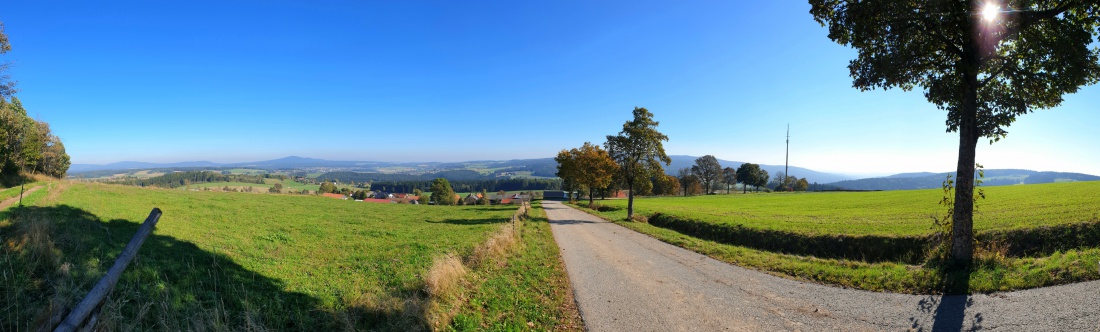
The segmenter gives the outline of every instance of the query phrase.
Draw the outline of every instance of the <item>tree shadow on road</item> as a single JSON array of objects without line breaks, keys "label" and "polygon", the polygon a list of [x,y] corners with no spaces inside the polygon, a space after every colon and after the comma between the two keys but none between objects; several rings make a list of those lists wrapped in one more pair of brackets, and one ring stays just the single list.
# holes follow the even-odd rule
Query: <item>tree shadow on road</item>
[{"label": "tree shadow on road", "polygon": [[973,265],[957,266],[946,264],[936,266],[941,277],[941,285],[942,295],[933,295],[921,300],[918,304],[919,312],[923,315],[931,315],[931,325],[930,330],[925,320],[920,317],[910,317],[912,330],[920,331],[978,331],[982,329],[983,315],[979,312],[974,312],[969,316],[966,310],[973,305],[973,300],[969,293],[969,280],[973,269]]}]

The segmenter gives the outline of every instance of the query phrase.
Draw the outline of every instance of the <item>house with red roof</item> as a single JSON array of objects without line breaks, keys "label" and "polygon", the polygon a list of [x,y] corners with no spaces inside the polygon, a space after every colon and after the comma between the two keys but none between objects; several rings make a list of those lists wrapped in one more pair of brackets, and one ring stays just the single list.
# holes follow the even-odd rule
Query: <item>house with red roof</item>
[{"label": "house with red roof", "polygon": [[335,193],[325,193],[321,196],[327,197],[341,199],[346,199],[348,198],[344,195]]},{"label": "house with red roof", "polygon": [[389,199],[367,198],[362,200],[362,202],[375,203],[392,203],[394,202]]}]

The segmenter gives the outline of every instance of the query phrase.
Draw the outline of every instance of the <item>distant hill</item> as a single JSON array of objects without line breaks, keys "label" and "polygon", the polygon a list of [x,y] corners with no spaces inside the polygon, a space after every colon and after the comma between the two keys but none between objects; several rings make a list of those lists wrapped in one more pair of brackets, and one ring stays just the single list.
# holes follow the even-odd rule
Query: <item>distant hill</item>
[{"label": "distant hill", "polygon": [[[790,171],[791,176],[795,176],[801,178],[806,178],[809,183],[826,183],[853,179],[852,177],[839,174],[820,172],[801,167],[791,166]],[[686,167],[691,167],[699,157],[695,156],[679,155],[669,156],[672,161],[670,165],[665,167],[665,173],[675,176],[679,169]],[[761,168],[767,171],[770,177],[784,171],[784,165],[769,165],[761,164]],[[735,169],[741,166],[745,162],[717,159],[723,168],[730,167]]]},{"label": "distant hill", "polygon": [[264,161],[241,163],[222,164],[223,166],[238,167],[248,167],[264,169],[286,169],[316,167],[351,167],[380,164],[376,162],[336,161],[293,156]]},{"label": "distant hill", "polygon": [[[828,184],[849,190],[903,190],[940,188],[947,175],[955,172],[934,173],[926,172],[908,173],[897,174],[885,177],[839,181]],[[994,169],[985,171],[985,177],[982,186],[997,186],[1004,185],[1045,183],[1071,181],[1093,181],[1100,180],[1100,176],[1079,173],[1057,172],[1044,172],[1016,169]]]},{"label": "distant hill", "polygon": [[72,164],[67,172],[71,174],[87,172],[93,171],[114,170],[148,169],[161,168],[182,168],[205,167],[218,167],[224,165],[207,161],[180,162],[176,163],[154,163],[130,161],[124,161],[105,165],[89,164]]},{"label": "distant hill", "polygon": [[[91,173],[102,173],[110,171],[159,170],[192,170],[204,168],[212,169],[245,168],[274,171],[278,170],[316,168],[326,168],[368,173],[395,173],[391,168],[416,170],[412,173],[470,170],[489,173],[484,178],[491,178],[509,176],[556,177],[557,165],[553,158],[523,159],[496,161],[436,162],[410,162],[402,163],[367,161],[337,161],[294,156],[270,160],[235,163],[217,163],[205,161],[170,163],[156,163],[127,161],[102,165],[90,164],[72,164],[68,173],[73,176]],[[460,178],[468,178],[471,176],[459,175]]]},{"label": "distant hill", "polygon": [[[395,173],[385,168],[406,168],[418,170],[412,173],[436,172],[459,170],[471,170],[488,173],[483,178],[491,178],[511,176],[517,174],[528,174],[532,177],[556,177],[557,163],[553,158],[521,159],[495,161],[489,160],[457,162],[434,162],[400,163],[365,161],[336,161],[295,156],[263,161],[235,163],[217,163],[206,161],[171,163],[124,162],[103,165],[83,164],[75,164],[70,167],[69,174],[77,176],[82,173],[97,172],[113,170],[126,171],[154,169],[168,170],[185,168],[191,170],[198,168],[249,168],[267,170],[277,170],[315,168],[332,168],[350,172],[373,173]],[[792,176],[805,177],[810,182],[825,183],[852,179],[852,177],[838,174],[820,172],[800,167],[792,166],[790,170]],[[680,168],[692,166],[697,156],[674,155],[670,166],[665,167],[666,173],[674,175]],[[783,171],[783,165],[761,165],[771,176]],[[738,168],[743,162],[736,161],[718,160],[722,167]],[[387,177],[380,174],[375,174],[370,177],[396,179],[411,179],[420,177]],[[470,178],[465,175],[461,178]]]}]

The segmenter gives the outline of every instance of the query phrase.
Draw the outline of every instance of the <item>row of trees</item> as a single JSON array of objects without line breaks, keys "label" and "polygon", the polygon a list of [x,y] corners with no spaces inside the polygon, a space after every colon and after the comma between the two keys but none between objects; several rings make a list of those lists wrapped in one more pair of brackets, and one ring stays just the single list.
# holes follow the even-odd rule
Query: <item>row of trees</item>
[{"label": "row of trees", "polygon": [[[473,180],[459,180],[447,179],[455,191],[462,192],[479,192],[484,191],[493,192],[500,191],[543,190],[562,190],[563,181],[559,179],[547,179],[515,178],[513,179]],[[428,191],[434,180],[417,180],[415,181],[377,181],[365,184],[365,188],[378,191],[401,193],[410,193],[416,190]]]},{"label": "row of trees", "polygon": [[232,182],[264,184],[265,175],[231,174],[224,174],[220,172],[206,171],[188,171],[184,172],[174,172],[144,179],[134,178],[112,181],[109,182],[143,187],[150,186],[168,188],[175,188],[194,184],[216,182]]},{"label": "row of trees", "polygon": [[750,185],[757,191],[768,184],[769,174],[757,164],[745,163],[735,169],[728,167],[722,168],[714,155],[706,155],[695,160],[695,165],[686,168],[680,169],[678,173],[681,186],[685,196],[697,192],[710,194],[719,183],[725,184],[727,194],[736,184],[741,184],[745,193]]},{"label": "row of trees", "polygon": [[656,128],[659,124],[647,109],[636,107],[633,111],[633,120],[624,123],[623,128],[617,135],[608,135],[603,149],[587,141],[581,148],[561,151],[555,159],[558,163],[558,176],[563,179],[563,188],[568,191],[588,191],[590,205],[597,194],[605,194],[616,191],[620,188],[628,190],[628,218],[632,218],[634,197],[639,191],[648,192],[654,189],[654,182],[660,182],[662,190],[668,190],[667,177],[664,177],[662,163],[668,165],[671,161],[663,149],[663,142],[668,140],[667,136],[659,132]]},{"label": "row of trees", "polygon": [[[727,194],[737,185],[741,183],[744,193],[751,186],[757,191],[766,186],[772,186],[785,191],[787,187],[797,191],[806,191],[809,187],[807,180],[783,176],[782,172],[777,175],[775,182],[769,183],[770,175],[757,164],[745,163],[736,169],[729,167],[723,168],[712,154],[697,158],[693,166],[680,169],[676,176],[664,174],[663,169],[647,175],[642,173],[634,183],[633,193],[640,196],[657,195],[682,195],[686,196],[712,193],[721,184],[725,184]],[[586,141],[582,147],[568,150],[561,150],[555,159],[559,163],[557,175],[563,179],[563,188],[580,196],[580,192],[586,192],[591,205],[596,197],[605,197],[628,186],[624,179],[624,173],[615,159],[605,149]]]},{"label": "row of trees", "polygon": [[[597,196],[606,196],[621,189],[628,189],[628,219],[633,216],[633,198],[637,195],[676,195],[709,194],[720,183],[725,183],[727,194],[736,184],[741,184],[745,193],[750,185],[757,190],[768,185],[770,175],[757,164],[745,163],[736,169],[721,166],[716,157],[709,155],[698,158],[693,166],[679,170],[678,176],[666,175],[661,164],[669,165],[671,161],[664,151],[663,142],[669,138],[655,129],[660,123],[653,120],[653,115],[647,109],[636,107],[633,112],[634,119],[625,123],[622,130],[616,135],[607,135],[606,149],[586,141],[581,147],[560,151],[555,158],[558,164],[558,175],[562,180],[562,188],[571,192],[587,191],[590,205]],[[810,187],[806,180],[780,175],[781,186],[803,191]]]},{"label": "row of trees", "polygon": [[[59,178],[64,177],[70,165],[70,159],[60,138],[53,134],[48,123],[30,118],[19,99],[14,96],[16,92],[15,83],[6,72],[10,64],[4,61],[0,66],[0,134],[0,172],[8,178],[21,173],[44,174]],[[0,55],[12,50],[0,21]]]}]

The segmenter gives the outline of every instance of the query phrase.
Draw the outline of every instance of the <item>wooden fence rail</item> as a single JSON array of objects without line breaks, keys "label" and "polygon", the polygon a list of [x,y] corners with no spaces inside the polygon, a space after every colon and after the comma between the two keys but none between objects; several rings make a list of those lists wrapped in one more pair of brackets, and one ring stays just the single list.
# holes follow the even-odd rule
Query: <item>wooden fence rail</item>
[{"label": "wooden fence rail", "polygon": [[138,251],[146,239],[152,232],[163,212],[158,208],[153,208],[149,215],[126,246],[106,275],[97,282],[93,288],[77,305],[68,315],[60,325],[56,327],[55,332],[70,332],[82,327],[87,330],[93,329],[98,317],[94,315],[88,320],[90,314],[99,307],[115,285],[128,265],[136,256]]}]

